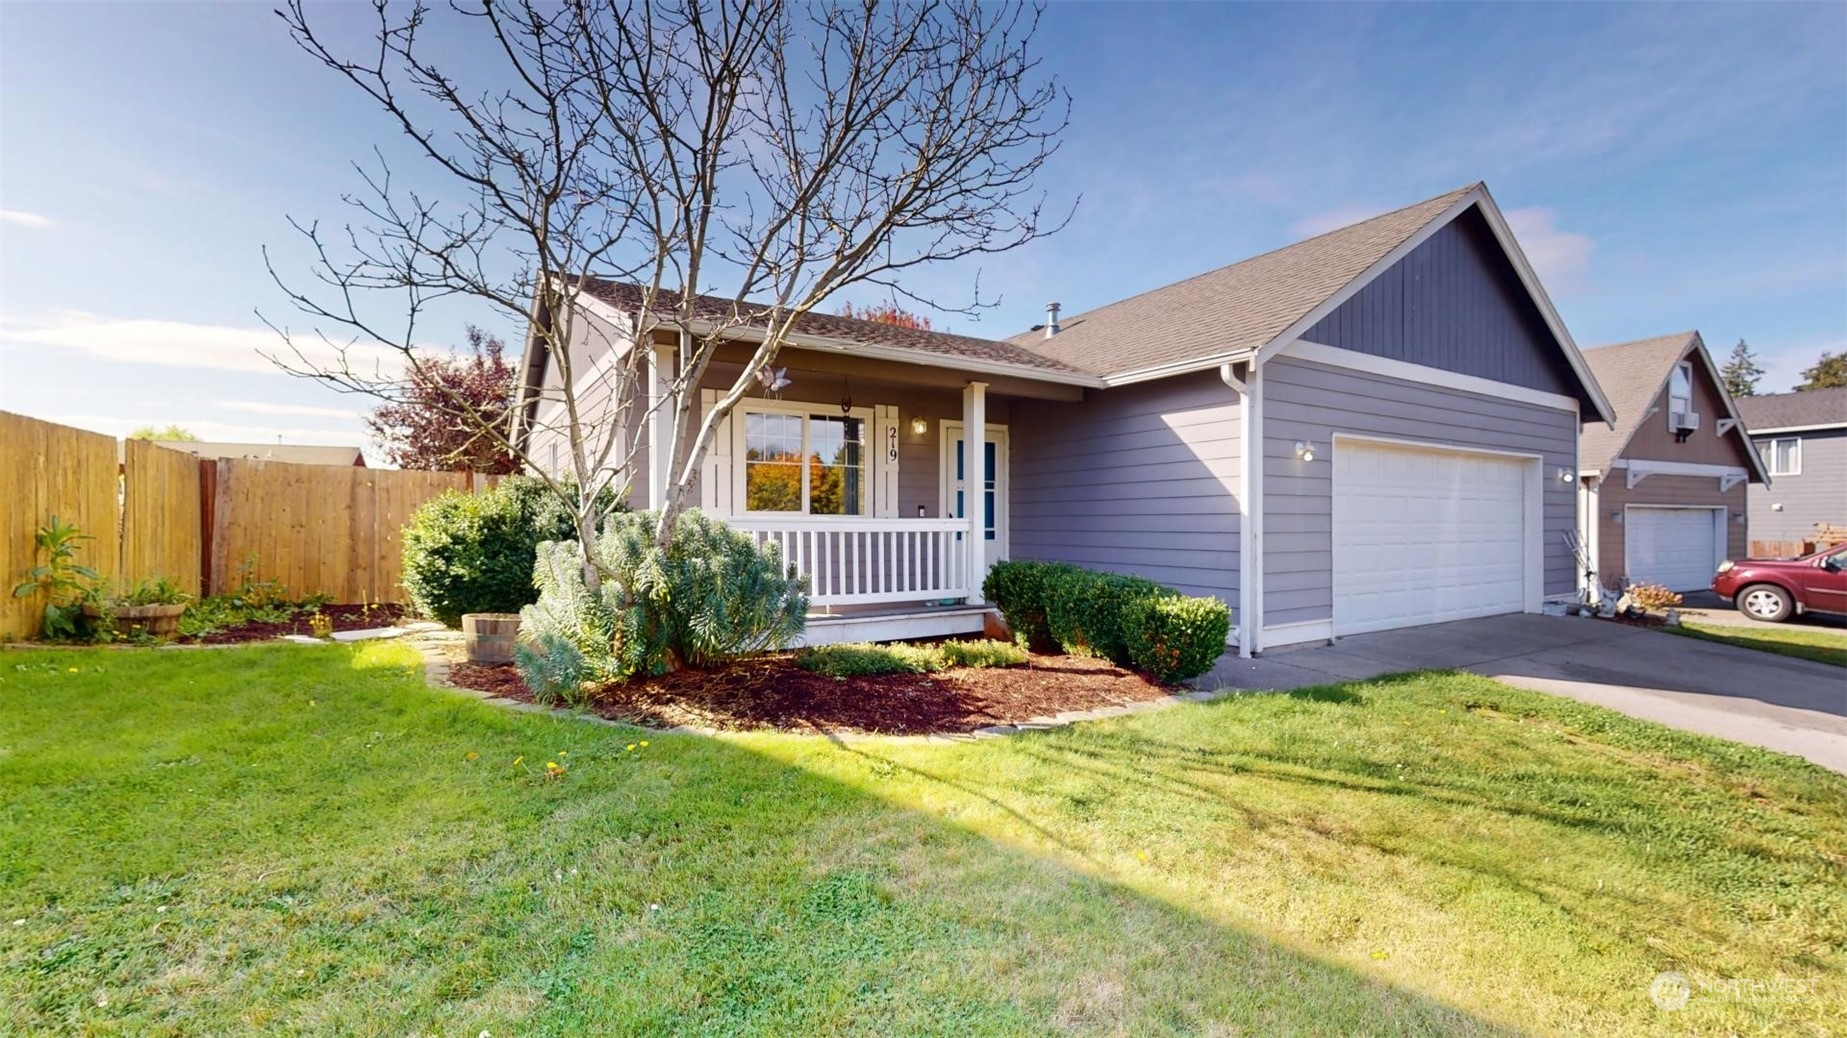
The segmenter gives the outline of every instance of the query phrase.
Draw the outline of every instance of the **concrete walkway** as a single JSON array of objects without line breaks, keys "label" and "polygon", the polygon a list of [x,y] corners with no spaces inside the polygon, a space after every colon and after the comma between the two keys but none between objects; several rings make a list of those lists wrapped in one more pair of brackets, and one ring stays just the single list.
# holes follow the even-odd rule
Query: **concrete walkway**
[{"label": "concrete walkway", "polygon": [[1801,756],[1837,772],[1847,773],[1847,670],[1820,663],[1590,619],[1514,615],[1342,638],[1336,645],[1279,651],[1250,661],[1228,655],[1195,684],[1202,688],[1280,690],[1365,679],[1392,673],[1425,669],[1463,669],[1520,687],[1583,700],[1663,724]]}]

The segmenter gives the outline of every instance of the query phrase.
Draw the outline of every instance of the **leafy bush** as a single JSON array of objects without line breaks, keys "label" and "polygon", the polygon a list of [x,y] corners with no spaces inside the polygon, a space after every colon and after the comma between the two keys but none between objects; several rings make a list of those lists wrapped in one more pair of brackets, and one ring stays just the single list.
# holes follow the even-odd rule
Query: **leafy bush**
[{"label": "leafy bush", "polygon": [[[539,543],[576,538],[572,517],[556,493],[537,479],[509,478],[483,494],[445,493],[422,506],[405,528],[403,541],[404,585],[419,612],[452,627],[465,614],[479,612],[514,613],[538,598],[532,577]],[[607,510],[614,510],[614,497],[608,495]]]},{"label": "leafy bush", "polygon": [[974,640],[970,641],[953,641],[942,643],[938,648],[944,663],[950,666],[981,668],[1014,666],[1026,663],[1028,659],[1027,651],[1014,643],[996,640]]},{"label": "leafy bush", "polygon": [[991,567],[982,587],[983,596],[998,607],[1017,641],[1031,650],[1049,651],[1057,645],[1048,625],[1046,607],[1049,582],[1079,569],[1069,564],[1032,561],[1001,561]]},{"label": "leafy bush", "polygon": [[844,643],[816,647],[806,650],[797,657],[797,664],[806,669],[835,677],[869,676],[902,673],[922,674],[943,670],[946,664],[944,655],[936,646],[903,644]]},{"label": "leafy bush", "polygon": [[64,523],[54,514],[47,525],[38,529],[34,536],[35,550],[45,555],[45,563],[30,568],[12,593],[16,599],[40,594],[44,596],[40,635],[47,640],[73,639],[86,634],[82,606],[97,597],[100,577],[94,569],[76,562],[80,542],[95,539],[72,524]]},{"label": "leafy bush", "polygon": [[1230,608],[1217,598],[1163,596],[1134,600],[1125,607],[1122,617],[1122,627],[1131,664],[1164,682],[1185,680],[1207,672],[1224,651],[1230,627]]},{"label": "leafy bush", "polygon": [[1140,599],[1176,595],[1173,589],[1146,579],[1118,574],[1098,572],[1073,567],[1050,573],[1047,579],[1046,609],[1047,623],[1052,636],[1067,654],[1102,656],[1121,666],[1132,666],[1123,625],[1123,613],[1130,604]]},{"label": "leafy bush", "polygon": [[570,645],[582,660],[582,681],[620,681],[636,675],[657,675],[680,666],[709,667],[738,657],[785,646],[803,631],[808,601],[805,582],[785,566],[773,546],[759,547],[749,536],[698,512],[689,512],[679,518],[668,549],[662,553],[653,542],[653,513],[612,514],[593,550],[601,575],[600,587],[593,592],[585,581],[575,541],[546,542],[538,547],[533,575],[538,600],[522,609],[521,638],[539,646],[516,657],[530,688],[558,688],[566,698],[575,662],[554,643]]}]

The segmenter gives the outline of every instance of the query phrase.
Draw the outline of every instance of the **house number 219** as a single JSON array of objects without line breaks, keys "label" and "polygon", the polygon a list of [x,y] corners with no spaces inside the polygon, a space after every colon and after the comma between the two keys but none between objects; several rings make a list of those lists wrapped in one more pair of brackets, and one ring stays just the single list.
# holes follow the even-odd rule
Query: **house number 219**
[{"label": "house number 219", "polygon": [[893,463],[897,462],[899,455],[899,432],[896,425],[888,426],[887,433],[886,461]]}]

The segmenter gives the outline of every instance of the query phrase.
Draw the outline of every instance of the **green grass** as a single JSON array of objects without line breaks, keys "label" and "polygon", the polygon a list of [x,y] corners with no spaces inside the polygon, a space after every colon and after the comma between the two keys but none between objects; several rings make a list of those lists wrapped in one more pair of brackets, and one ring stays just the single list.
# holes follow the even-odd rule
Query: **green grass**
[{"label": "green grass", "polygon": [[[179,1034],[1321,1034],[1824,1035],[1847,1029],[1847,779],[1785,757],[1682,733],[1465,675],[1424,674],[1286,695],[1253,696],[971,745],[747,735],[709,739],[644,733],[506,711],[422,686],[408,650],[376,645],[188,651],[0,652],[0,1033]],[[1657,1011],[1645,994],[1652,977],[1672,968],[1695,979],[1814,982],[1800,999],[1731,1001],[1701,993],[1680,1013]]]},{"label": "green grass", "polygon": [[1847,668],[1847,631],[1809,627],[1760,625],[1747,627],[1735,625],[1690,623],[1684,621],[1677,627],[1666,627],[1662,629],[1688,637],[1727,644],[1830,664]]}]

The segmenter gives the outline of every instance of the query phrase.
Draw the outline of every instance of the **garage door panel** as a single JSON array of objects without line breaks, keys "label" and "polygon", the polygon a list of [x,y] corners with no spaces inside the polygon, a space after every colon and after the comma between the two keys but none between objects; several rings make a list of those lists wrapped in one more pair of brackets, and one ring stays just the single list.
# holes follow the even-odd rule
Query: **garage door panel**
[{"label": "garage door panel", "polygon": [[1721,553],[1718,542],[1721,511],[1709,508],[1672,508],[1631,506],[1625,510],[1625,575],[1630,583],[1660,584],[1678,592],[1701,590],[1709,586]]},{"label": "garage door panel", "polygon": [[1522,460],[1459,452],[1345,443],[1336,455],[1334,507],[1336,633],[1348,634],[1521,610],[1527,597],[1525,506],[1529,468]]}]

